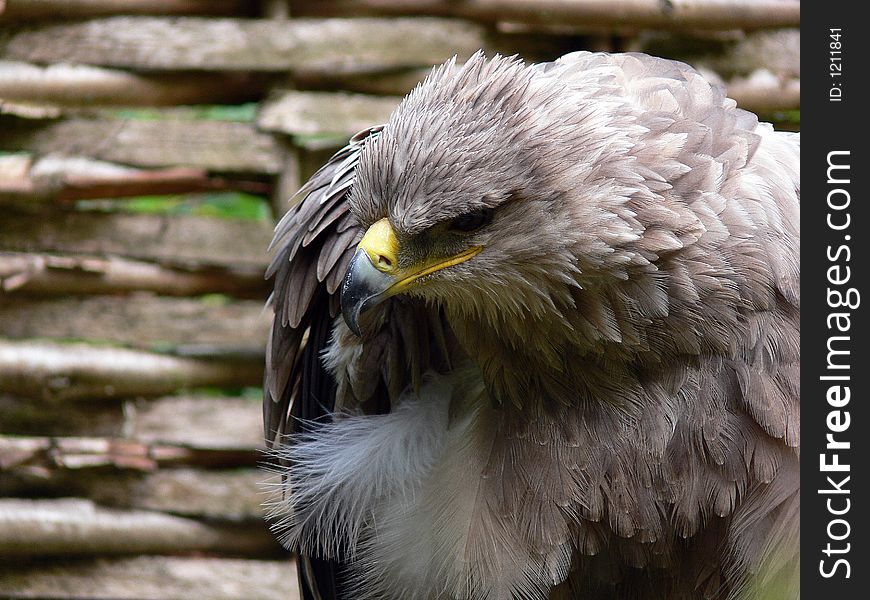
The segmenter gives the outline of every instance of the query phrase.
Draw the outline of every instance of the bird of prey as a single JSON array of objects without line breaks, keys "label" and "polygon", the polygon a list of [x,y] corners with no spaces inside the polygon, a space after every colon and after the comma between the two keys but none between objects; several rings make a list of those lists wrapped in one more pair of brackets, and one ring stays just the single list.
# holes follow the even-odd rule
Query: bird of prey
[{"label": "bird of prey", "polygon": [[799,528],[799,134],[775,132],[686,65],[645,55],[577,52],[551,63],[527,65],[517,58],[477,54],[461,65],[452,60],[437,68],[400,103],[386,124],[363,131],[314,175],[300,192],[301,199],[276,227],[272,267],[274,320],[268,349],[264,423],[284,493],[272,506],[273,525],[283,543],[297,551],[304,599],[333,598],[411,600],[797,598]]}]

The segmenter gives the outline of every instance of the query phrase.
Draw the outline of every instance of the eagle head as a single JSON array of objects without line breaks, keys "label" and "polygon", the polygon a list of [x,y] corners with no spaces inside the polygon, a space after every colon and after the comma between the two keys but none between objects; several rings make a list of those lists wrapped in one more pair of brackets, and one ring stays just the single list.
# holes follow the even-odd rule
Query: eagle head
[{"label": "eagle head", "polygon": [[[591,91],[573,88],[535,66],[527,66],[516,58],[498,57],[488,60],[479,52],[461,67],[451,61],[438,68],[399,105],[380,134],[362,148],[349,207],[366,231],[348,268],[342,288],[342,311],[349,328],[360,334],[359,316],[385,299],[398,294],[412,295],[445,307],[449,313],[495,324],[518,316],[548,318],[574,304],[571,289],[582,287],[584,279],[610,274],[624,278],[624,267],[634,259],[627,245],[639,238],[642,228],[626,203],[648,192],[627,154],[644,129],[635,124],[628,102],[582,101]],[[594,93],[606,96],[612,86],[605,75]]]}]

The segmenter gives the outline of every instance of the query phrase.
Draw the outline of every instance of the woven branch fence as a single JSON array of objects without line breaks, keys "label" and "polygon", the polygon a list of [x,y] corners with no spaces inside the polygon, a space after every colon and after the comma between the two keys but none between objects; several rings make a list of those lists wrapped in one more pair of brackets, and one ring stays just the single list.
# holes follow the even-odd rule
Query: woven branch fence
[{"label": "woven branch fence", "polygon": [[398,101],[436,64],[456,55],[460,61],[479,48],[540,62],[574,50],[641,51],[686,60],[726,87],[739,104],[786,129],[800,129],[799,2],[792,0],[309,0],[0,0],[0,597],[55,599],[292,599],[298,597],[292,557],[275,542],[262,521],[260,384],[269,315],[261,309],[268,292],[263,276],[272,229],[296,189],[351,133],[385,120]]}]

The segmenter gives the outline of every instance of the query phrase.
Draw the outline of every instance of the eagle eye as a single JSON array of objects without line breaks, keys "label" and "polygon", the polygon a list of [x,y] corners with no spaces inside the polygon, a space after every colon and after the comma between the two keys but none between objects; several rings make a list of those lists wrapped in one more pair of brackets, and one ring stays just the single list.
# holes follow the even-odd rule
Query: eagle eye
[{"label": "eagle eye", "polygon": [[471,232],[479,229],[491,222],[493,210],[492,208],[482,208],[477,210],[471,211],[460,215],[452,219],[449,225],[449,229],[453,231]]}]

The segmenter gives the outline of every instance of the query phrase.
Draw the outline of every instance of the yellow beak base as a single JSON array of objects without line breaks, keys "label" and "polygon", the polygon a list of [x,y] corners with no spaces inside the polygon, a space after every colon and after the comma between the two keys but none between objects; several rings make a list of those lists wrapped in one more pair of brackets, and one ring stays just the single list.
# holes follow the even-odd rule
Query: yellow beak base
[{"label": "yellow beak base", "polygon": [[479,253],[484,248],[480,246],[471,247],[453,256],[447,258],[439,257],[427,260],[404,269],[399,266],[400,243],[388,219],[384,218],[373,224],[366,232],[359,244],[356,252],[348,267],[341,290],[341,300],[342,312],[348,325],[355,333],[360,334],[358,319],[362,313],[389,297],[402,292],[410,287],[419,279],[442,269],[462,263]]}]

